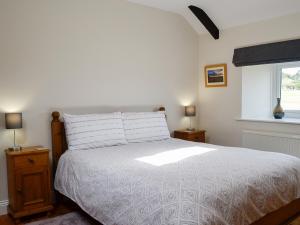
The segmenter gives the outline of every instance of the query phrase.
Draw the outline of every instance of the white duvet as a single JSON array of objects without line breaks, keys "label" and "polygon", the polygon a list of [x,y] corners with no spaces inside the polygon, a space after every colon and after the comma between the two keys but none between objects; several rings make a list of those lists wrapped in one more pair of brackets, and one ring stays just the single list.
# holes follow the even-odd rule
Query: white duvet
[{"label": "white duvet", "polygon": [[266,214],[279,208],[300,197],[300,160],[294,157],[277,153],[264,152],[247,149],[226,147],[190,142],[174,139],[147,143],[140,143],[83,151],[67,151],[60,159],[55,178],[55,188],[60,192],[73,200],[85,211],[104,225],[247,225],[257,220]]}]

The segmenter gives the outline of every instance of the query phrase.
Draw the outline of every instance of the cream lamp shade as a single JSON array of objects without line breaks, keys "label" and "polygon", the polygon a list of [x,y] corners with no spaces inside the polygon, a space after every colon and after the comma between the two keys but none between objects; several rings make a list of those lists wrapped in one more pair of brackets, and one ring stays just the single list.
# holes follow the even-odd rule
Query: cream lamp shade
[{"label": "cream lamp shade", "polygon": [[196,107],[193,105],[189,106],[185,106],[185,116],[189,117],[193,117],[196,116]]},{"label": "cream lamp shade", "polygon": [[6,129],[21,129],[22,127],[22,113],[5,113],[5,121]]}]

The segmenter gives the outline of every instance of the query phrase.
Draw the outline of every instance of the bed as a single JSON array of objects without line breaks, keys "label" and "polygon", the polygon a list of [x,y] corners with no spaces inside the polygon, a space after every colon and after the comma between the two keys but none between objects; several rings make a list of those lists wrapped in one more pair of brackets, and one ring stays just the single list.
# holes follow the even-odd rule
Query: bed
[{"label": "bed", "polygon": [[64,124],[59,120],[60,114],[54,111],[52,124],[53,160],[56,169],[55,189],[62,194],[72,200],[91,216],[104,225],[152,225],[156,224],[183,225],[255,225],[263,224],[270,225],[278,225],[296,215],[300,212],[300,160],[294,157],[277,153],[264,152],[247,149],[227,147],[191,142],[175,139],[145,143],[139,143],[82,151],[66,151],[67,147],[64,132]]}]

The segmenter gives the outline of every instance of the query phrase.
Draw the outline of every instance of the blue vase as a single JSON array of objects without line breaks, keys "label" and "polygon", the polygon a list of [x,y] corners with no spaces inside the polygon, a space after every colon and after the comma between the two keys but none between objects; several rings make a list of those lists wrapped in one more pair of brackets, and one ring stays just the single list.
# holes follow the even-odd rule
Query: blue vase
[{"label": "blue vase", "polygon": [[285,114],[281,105],[281,99],[279,98],[277,98],[277,104],[273,111],[273,115],[275,119],[281,119],[283,118]]}]

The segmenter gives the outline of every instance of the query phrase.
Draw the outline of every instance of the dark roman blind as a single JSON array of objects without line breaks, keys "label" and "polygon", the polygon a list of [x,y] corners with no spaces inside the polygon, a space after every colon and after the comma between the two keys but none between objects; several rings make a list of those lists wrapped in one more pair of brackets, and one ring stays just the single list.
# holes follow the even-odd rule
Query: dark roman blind
[{"label": "dark roman blind", "polygon": [[296,39],[298,40],[293,40],[281,42],[266,44],[258,45],[254,46],[235,49],[233,59],[233,64],[238,67],[242,66],[257,65],[263,64],[280,63],[285,62],[300,61],[300,39]]}]

